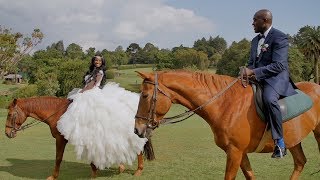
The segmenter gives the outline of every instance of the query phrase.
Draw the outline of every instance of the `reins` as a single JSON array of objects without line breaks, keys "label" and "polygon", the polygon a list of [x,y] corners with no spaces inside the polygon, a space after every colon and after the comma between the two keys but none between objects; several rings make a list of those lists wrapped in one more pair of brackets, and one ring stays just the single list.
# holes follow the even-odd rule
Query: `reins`
[{"label": "reins", "polygon": [[245,88],[248,86],[249,82],[249,77],[247,75],[245,68],[246,68],[245,66],[241,66],[240,68],[239,66],[240,72],[240,74],[238,78],[240,78],[242,86]]},{"label": "reins", "polygon": [[[227,85],[227,86],[220,91],[214,96],[204,103],[196,108],[177,115],[175,116],[164,118],[158,121],[155,119],[156,115],[155,109],[156,111],[157,91],[158,91],[163,94],[171,100],[170,96],[168,95],[158,87],[158,77],[156,72],[155,74],[155,82],[145,81],[142,83],[147,83],[155,85],[152,100],[152,104],[150,105],[150,109],[148,117],[145,117],[137,115],[134,117],[147,120],[148,122],[146,123],[148,128],[154,129],[160,125],[158,124],[164,124],[162,125],[178,123],[185,120],[189,118],[195,114],[195,111],[199,110],[211,103],[218,98],[234,85],[238,80],[244,78],[240,76]],[[184,119],[180,119],[178,118],[182,118]],[[177,120],[175,119],[179,119],[179,120]]]},{"label": "reins", "polygon": [[[187,111],[178,115],[161,119],[160,122],[160,124],[171,124],[180,122],[185,120],[194,115],[197,110],[201,109],[205,106],[209,104],[218,98],[230,88],[239,80],[241,80],[241,84],[245,89],[248,85],[250,81],[248,76],[247,75],[245,70],[245,66],[241,66],[240,69],[240,74],[235,80],[230,83],[218,93],[206,102],[195,109]],[[174,121],[173,120],[183,117],[186,116],[188,116],[180,120]],[[171,122],[172,121],[174,122]]]},{"label": "reins", "polygon": [[[195,111],[199,110],[211,103],[215,100],[217,99],[229,89],[240,79],[238,78],[237,78],[230,83],[218,93],[214,96],[211,98],[206,102],[196,108],[192,110],[189,110],[183,113],[179,114],[175,116],[164,118],[160,120],[160,124],[172,124],[180,122],[185,120],[189,118],[195,114]],[[175,121],[173,121],[173,120],[186,116],[185,118]],[[171,122],[172,121],[174,122]]]}]

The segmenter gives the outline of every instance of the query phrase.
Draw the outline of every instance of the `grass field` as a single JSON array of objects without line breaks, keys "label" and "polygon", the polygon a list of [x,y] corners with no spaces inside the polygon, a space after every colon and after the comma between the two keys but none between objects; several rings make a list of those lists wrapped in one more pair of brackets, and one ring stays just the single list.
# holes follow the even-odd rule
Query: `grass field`
[{"label": "grass field", "polygon": [[[118,174],[116,166],[99,172],[97,180],[104,179],[117,179],[121,180],[134,179],[148,180],[151,179],[199,179],[203,180],[210,179],[216,180],[223,179],[226,160],[226,156],[224,152],[215,145],[211,130],[204,120],[197,116],[194,116],[189,119],[180,123],[163,126],[155,130],[153,137],[153,144],[156,157],[156,161],[145,161],[145,168],[141,177],[137,178],[133,176],[134,171],[136,168],[136,163],[131,166],[127,166],[127,170],[123,174]],[[17,137],[13,139],[9,139],[5,137],[4,133],[0,133],[0,180],[33,179],[44,179],[50,175],[54,166],[55,152],[55,143],[46,124],[41,124],[18,133]],[[293,166],[292,158],[290,152],[284,159],[278,160],[270,158],[271,154],[260,154],[254,153],[248,155],[257,179],[260,180],[279,179],[289,179]],[[59,178],[61,180],[84,179],[90,179],[90,167],[88,163],[76,159],[76,156],[71,145],[67,145],[63,161]],[[316,142],[311,134],[302,143],[308,161],[300,179],[305,180],[316,180],[320,179],[320,157],[318,148]],[[114,80],[124,87],[129,86],[137,81],[138,85],[141,81],[132,70],[125,70],[119,79]],[[174,105],[167,116],[177,115],[185,110],[182,106]],[[6,109],[0,109],[0,121],[2,121],[3,127],[2,132],[4,132],[4,124],[6,113]],[[237,179],[245,179],[240,170]],[[151,69],[140,69],[148,71]]]},{"label": "grass field", "polygon": [[122,70],[118,71],[120,72],[120,76],[115,77],[115,79],[107,80],[109,81],[107,82],[112,81],[119,83],[120,85],[128,90],[136,92],[140,91],[139,90],[140,85],[142,81],[142,80],[135,71],[147,72],[151,72],[152,71],[151,68],[135,68],[137,69],[132,69]]}]

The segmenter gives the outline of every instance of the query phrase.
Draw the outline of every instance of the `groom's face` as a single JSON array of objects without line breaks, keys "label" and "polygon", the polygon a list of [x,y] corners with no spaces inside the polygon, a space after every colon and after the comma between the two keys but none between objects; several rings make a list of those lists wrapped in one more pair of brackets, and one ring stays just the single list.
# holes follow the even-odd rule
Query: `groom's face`
[{"label": "groom's face", "polygon": [[264,33],[264,32],[266,29],[266,19],[262,16],[256,13],[253,18],[253,22],[252,24],[254,28],[255,33]]}]

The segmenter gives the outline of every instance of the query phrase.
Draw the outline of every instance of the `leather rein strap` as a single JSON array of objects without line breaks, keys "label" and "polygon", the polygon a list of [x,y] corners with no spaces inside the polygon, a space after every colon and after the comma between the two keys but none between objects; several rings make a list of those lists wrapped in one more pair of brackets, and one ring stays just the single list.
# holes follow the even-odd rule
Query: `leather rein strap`
[{"label": "leather rein strap", "polygon": [[246,67],[245,66],[241,66],[240,69],[240,78],[242,86],[245,88],[248,86],[249,82],[249,78],[246,73],[246,69],[245,71]]},{"label": "leather rein strap", "polygon": [[[149,112],[148,117],[144,117],[137,114],[137,115],[134,117],[144,119],[149,121],[146,123],[147,127],[153,129],[157,128],[160,124],[171,124],[183,121],[194,115],[196,111],[201,109],[212,102],[217,99],[235,84],[240,78],[240,77],[237,78],[230,83],[224,88],[214,96],[211,98],[206,102],[196,108],[177,115],[175,116],[164,118],[158,121],[154,118],[156,118],[156,111],[157,93],[158,91],[163,94],[167,97],[172,101],[169,95],[168,95],[163,91],[159,88],[158,81],[158,76],[156,72],[155,74],[155,81],[154,83],[150,81],[145,81],[142,83],[146,83],[154,85],[154,91],[152,99],[152,103],[151,103]],[[178,119],[182,117],[184,119]],[[176,121],[172,121],[174,120],[176,120]]]}]

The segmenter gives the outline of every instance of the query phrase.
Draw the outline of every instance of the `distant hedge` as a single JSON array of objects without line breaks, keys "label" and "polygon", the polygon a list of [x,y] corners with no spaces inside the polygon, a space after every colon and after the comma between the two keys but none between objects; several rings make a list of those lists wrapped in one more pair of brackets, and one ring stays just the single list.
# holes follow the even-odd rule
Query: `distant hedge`
[{"label": "distant hedge", "polygon": [[131,69],[140,68],[149,68],[155,66],[152,64],[131,64],[127,65],[123,65],[116,67],[115,68],[119,70]]}]

